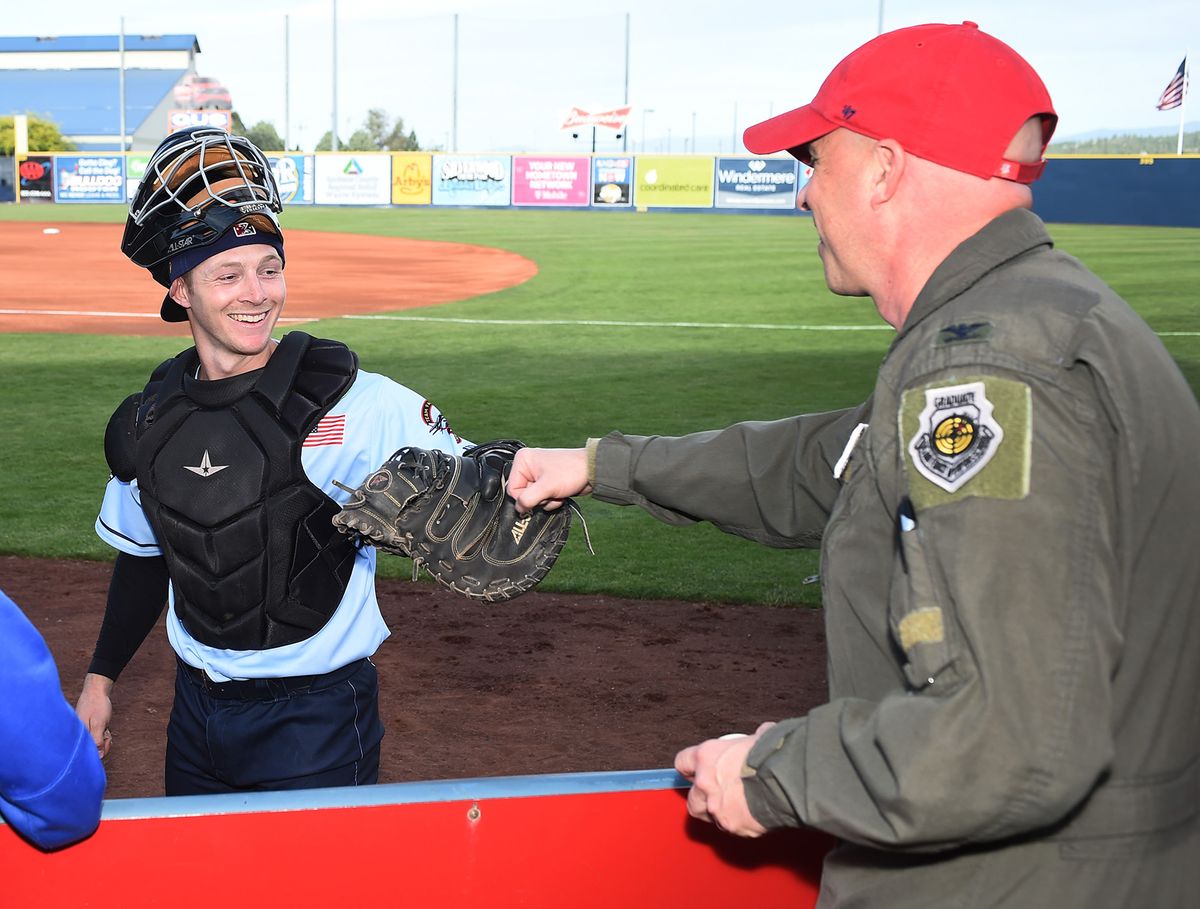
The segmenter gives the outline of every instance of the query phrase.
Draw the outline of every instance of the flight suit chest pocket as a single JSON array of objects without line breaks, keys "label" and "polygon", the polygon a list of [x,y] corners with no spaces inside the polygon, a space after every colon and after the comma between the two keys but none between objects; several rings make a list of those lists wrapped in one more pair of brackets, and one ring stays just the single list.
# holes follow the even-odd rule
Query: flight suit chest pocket
[{"label": "flight suit chest pocket", "polygon": [[932,694],[946,693],[958,686],[960,678],[955,658],[956,631],[951,615],[939,595],[929,555],[910,500],[905,497],[897,510],[896,531],[896,553],[889,606],[889,624],[893,639],[903,655],[903,671],[911,691]]},{"label": "flight suit chest pocket", "polygon": [[877,563],[880,541],[876,526],[870,526],[870,533],[864,533],[862,516],[867,510],[872,495],[877,495],[872,466],[861,440],[854,439],[847,447],[834,472],[842,487],[824,530],[821,547],[821,574],[824,596],[827,602],[840,597],[834,590],[851,591],[862,587],[862,565]]}]

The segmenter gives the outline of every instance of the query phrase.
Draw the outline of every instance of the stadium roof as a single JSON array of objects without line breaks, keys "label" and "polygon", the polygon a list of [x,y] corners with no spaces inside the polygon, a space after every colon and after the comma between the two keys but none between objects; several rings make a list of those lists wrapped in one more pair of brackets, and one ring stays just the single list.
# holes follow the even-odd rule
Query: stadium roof
[{"label": "stadium roof", "polygon": [[[110,135],[116,138],[120,130],[118,69],[99,69],[49,70],[0,70],[0,116],[27,113],[50,117],[65,135]],[[126,131],[131,134],[158,105],[184,74],[185,70],[125,69]]]},{"label": "stadium roof", "polygon": [[[111,52],[119,50],[119,35],[99,35],[95,36],[34,36],[0,37],[0,53],[15,52],[25,53],[36,52],[71,52],[106,51]],[[125,50],[130,51],[200,51],[195,34],[160,35],[127,35],[125,37]]]}]

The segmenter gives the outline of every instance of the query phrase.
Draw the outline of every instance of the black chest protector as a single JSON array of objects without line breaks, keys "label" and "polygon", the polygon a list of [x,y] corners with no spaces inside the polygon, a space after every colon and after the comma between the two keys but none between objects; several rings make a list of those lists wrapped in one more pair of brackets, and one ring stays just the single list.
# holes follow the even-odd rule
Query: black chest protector
[{"label": "black chest protector", "polygon": [[143,392],[130,397],[117,409],[106,432],[105,449],[112,474],[125,481],[137,478],[142,505],[166,559],[174,590],[176,613],[190,634],[206,645],[235,650],[268,649],[304,640],[323,628],[341,600],[353,569],[354,547],[330,522],[340,507],[305,476],[300,459],[303,440],[352,383],[358,367],[355,355],[341,344],[290,331],[282,340],[263,370],[209,383],[192,378],[199,363],[194,347],[159,366]]}]

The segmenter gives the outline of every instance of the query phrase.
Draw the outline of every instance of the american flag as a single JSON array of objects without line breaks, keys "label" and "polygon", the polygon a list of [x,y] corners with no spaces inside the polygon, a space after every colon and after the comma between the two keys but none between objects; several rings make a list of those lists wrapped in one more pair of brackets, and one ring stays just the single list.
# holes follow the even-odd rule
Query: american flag
[{"label": "american flag", "polygon": [[1180,107],[1183,102],[1184,94],[1186,90],[1186,55],[1178,69],[1162,94],[1157,105],[1157,110],[1168,110]]},{"label": "american flag", "polygon": [[320,419],[317,425],[305,439],[302,447],[313,447],[339,445],[343,444],[346,418],[345,414],[339,415],[329,415]]}]

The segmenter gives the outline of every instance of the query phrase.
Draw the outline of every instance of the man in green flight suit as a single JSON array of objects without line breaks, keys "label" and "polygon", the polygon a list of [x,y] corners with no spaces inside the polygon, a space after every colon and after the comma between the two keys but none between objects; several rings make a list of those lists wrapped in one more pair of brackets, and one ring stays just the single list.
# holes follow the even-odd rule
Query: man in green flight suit
[{"label": "man in green flight suit", "polygon": [[1156,335],[1108,286],[1054,245],[1030,205],[1057,117],[1041,79],[1021,56],[973,24],[914,26],[882,35],[850,54],[828,77],[812,103],[747,129],[744,144],[757,155],[786,150],[814,168],[799,201],[812,214],[827,283],[837,294],[868,297],[897,332],[870,399],[855,408],[672,438],[612,433],[579,449],[525,449],[516,457],[509,489],[522,509],[589,492],[607,502],[638,505],[670,524],[703,520],[768,546],[821,546],[831,699],[805,716],[762,725],[752,736],[711,740],[679,752],[675,767],[692,781],[688,811],[737,835],[756,836],[773,827],[808,825],[838,838],[824,865],[821,907],[1184,907],[1200,892],[1200,561],[1195,550],[1200,517],[1200,406]]}]

